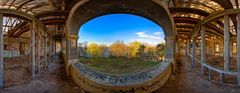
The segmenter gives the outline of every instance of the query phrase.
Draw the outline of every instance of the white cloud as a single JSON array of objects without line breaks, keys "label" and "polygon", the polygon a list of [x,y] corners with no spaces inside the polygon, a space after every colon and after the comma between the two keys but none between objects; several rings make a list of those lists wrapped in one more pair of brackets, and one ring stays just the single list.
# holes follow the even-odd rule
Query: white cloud
[{"label": "white cloud", "polygon": [[138,37],[139,37],[138,41],[144,42],[155,45],[162,42],[166,42],[164,40],[164,37],[161,37],[161,34],[164,34],[161,32],[157,32],[150,34],[146,33],[146,31],[143,31],[135,33],[137,36]]},{"label": "white cloud", "polygon": [[[159,33],[159,32],[156,32],[152,34],[147,34],[143,31],[144,32],[137,32],[136,35],[141,38],[144,38],[154,40],[161,40],[161,37],[155,35]],[[160,32],[160,33],[161,33],[162,32]]]},{"label": "white cloud", "polygon": [[160,32],[156,32],[152,34],[156,35],[162,35],[164,33]]},{"label": "white cloud", "polygon": [[146,33],[144,32],[138,32],[135,34],[140,35],[144,35]]}]

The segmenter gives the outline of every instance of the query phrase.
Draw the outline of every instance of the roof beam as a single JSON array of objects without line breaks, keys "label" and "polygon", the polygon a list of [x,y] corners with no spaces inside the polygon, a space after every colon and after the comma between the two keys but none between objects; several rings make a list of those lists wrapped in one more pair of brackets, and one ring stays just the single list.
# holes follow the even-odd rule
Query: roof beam
[{"label": "roof beam", "polygon": [[239,7],[239,5],[238,0],[235,0],[235,2],[238,9]]},{"label": "roof beam", "polygon": [[173,13],[181,12],[190,13],[199,14],[197,15],[206,16],[204,17],[211,15],[207,12],[199,9],[191,8],[177,7],[173,8],[169,8],[170,12]]},{"label": "roof beam", "polygon": [[8,8],[10,8],[16,0],[13,0],[10,4]]},{"label": "roof beam", "polygon": [[228,9],[232,9],[233,7],[230,1],[231,0],[211,0],[217,3],[223,7],[223,8]]},{"label": "roof beam", "polygon": [[53,10],[56,10],[57,8],[53,1],[52,0],[48,0],[49,4]]},{"label": "roof beam", "polygon": [[[193,18],[187,17],[174,17],[174,22],[177,23],[185,23],[198,24],[201,20]],[[221,29],[210,23],[205,26],[211,29],[212,29],[218,33],[223,34],[223,31]]]},{"label": "roof beam", "polygon": [[5,5],[7,5],[5,4],[11,0],[4,0],[2,1],[4,6]]},{"label": "roof beam", "polygon": [[33,1],[34,0],[30,0],[26,1],[20,5],[18,6],[16,10],[18,10],[23,6],[28,3]]},{"label": "roof beam", "polygon": [[26,11],[25,12],[31,11],[32,10],[36,8],[38,8],[49,5],[49,4],[44,2],[42,3],[41,3],[32,7]]},{"label": "roof beam", "polygon": [[189,0],[187,4],[187,5],[189,8],[192,2],[192,0]]}]

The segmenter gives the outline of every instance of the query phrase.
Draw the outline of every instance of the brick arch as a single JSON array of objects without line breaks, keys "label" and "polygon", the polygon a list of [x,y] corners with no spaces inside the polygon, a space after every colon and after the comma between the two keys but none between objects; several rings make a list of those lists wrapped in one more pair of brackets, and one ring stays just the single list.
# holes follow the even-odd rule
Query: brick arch
[{"label": "brick arch", "polygon": [[[162,66],[158,66],[149,70],[140,73],[136,73],[130,76],[126,75],[122,76],[106,75],[102,73],[96,73],[95,71],[89,70],[85,67],[77,63],[76,59],[70,58],[71,53],[72,48],[69,47],[70,41],[71,40],[67,40],[67,48],[66,52],[67,64],[66,68],[70,68],[71,71],[69,71],[73,79],[77,84],[85,89],[85,90],[93,92],[100,91],[126,91],[130,90],[146,92],[153,91],[157,89],[163,85],[169,77],[171,73],[175,71],[175,43],[175,39],[176,33],[174,29],[174,23],[169,11],[167,7],[167,3],[163,1],[155,0],[143,0],[139,1],[133,0],[120,0],[122,1],[116,0],[81,0],[73,7],[69,14],[66,24],[66,39],[76,39],[78,35],[80,27],[85,23],[90,20],[99,16],[108,14],[121,13],[126,13],[141,16],[146,18],[154,22],[158,25],[161,26],[164,31],[166,43],[166,50],[165,59],[163,63],[162,61]],[[109,77],[115,77],[127,79],[127,83],[122,85],[117,83],[111,83],[111,81],[108,81]],[[142,80],[134,79],[130,78],[140,76],[146,76],[146,73],[154,72],[155,71],[157,72],[151,75],[150,75],[148,79],[146,78]],[[94,78],[99,76],[103,76],[107,78],[102,80],[98,80],[98,78]],[[92,78],[87,78],[90,74],[95,73],[95,74]],[[80,71],[90,72],[85,74]]]}]

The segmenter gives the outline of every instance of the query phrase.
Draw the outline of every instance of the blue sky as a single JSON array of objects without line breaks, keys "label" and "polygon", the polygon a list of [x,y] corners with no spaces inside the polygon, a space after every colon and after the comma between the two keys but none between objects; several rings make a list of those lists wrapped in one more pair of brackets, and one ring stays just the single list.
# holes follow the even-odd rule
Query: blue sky
[{"label": "blue sky", "polygon": [[85,24],[81,26],[79,33],[79,38],[78,42],[82,42],[86,41],[90,43],[92,42],[100,44],[104,44],[108,45],[113,43],[114,41],[119,40],[124,40],[125,43],[133,42],[134,41],[138,41],[150,44],[151,45],[155,45],[159,43],[164,42],[164,33],[162,28],[153,22],[143,17],[129,14],[109,14],[111,15],[106,15],[95,18],[85,23]]}]

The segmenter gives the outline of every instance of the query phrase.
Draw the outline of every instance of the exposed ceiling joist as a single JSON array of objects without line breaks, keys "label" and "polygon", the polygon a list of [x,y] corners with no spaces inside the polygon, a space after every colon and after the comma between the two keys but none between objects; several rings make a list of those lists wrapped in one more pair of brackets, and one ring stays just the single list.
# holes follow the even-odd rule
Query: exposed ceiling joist
[{"label": "exposed ceiling joist", "polygon": [[48,0],[49,4],[53,10],[56,10],[57,8],[53,1],[52,0]]},{"label": "exposed ceiling joist", "polygon": [[22,4],[18,6],[16,10],[18,10],[26,4],[33,1],[34,0],[29,0],[22,3]]}]

